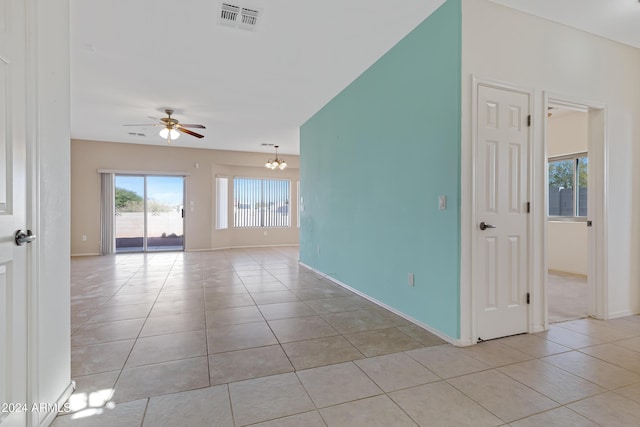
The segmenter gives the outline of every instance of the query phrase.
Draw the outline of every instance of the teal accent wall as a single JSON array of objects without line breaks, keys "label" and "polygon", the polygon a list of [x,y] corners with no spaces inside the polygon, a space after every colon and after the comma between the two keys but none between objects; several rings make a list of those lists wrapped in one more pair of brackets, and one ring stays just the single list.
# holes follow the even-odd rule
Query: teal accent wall
[{"label": "teal accent wall", "polygon": [[[304,124],[300,130],[301,168],[301,192],[304,208],[301,214],[300,257],[302,262],[380,301],[453,338],[459,338],[460,204],[461,72],[461,0],[448,0],[437,10]],[[438,210],[438,195],[446,195],[448,204],[446,210]],[[415,287],[408,286],[408,273],[415,274]]]}]

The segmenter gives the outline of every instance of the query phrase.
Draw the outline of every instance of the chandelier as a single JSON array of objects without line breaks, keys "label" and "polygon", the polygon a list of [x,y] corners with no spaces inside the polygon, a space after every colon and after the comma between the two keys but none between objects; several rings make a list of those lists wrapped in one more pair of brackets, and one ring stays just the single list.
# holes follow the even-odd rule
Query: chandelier
[{"label": "chandelier", "polygon": [[285,160],[283,159],[278,159],[278,155],[277,151],[279,147],[280,146],[276,145],[274,146],[275,150],[275,154],[276,154],[275,160],[269,160],[265,163],[265,167],[274,170],[278,168],[282,170],[286,168],[287,164]]}]

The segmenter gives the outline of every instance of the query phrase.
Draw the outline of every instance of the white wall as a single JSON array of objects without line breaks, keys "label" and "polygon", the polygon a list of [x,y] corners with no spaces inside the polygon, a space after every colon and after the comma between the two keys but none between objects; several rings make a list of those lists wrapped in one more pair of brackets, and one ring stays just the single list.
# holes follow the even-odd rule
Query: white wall
[{"label": "white wall", "polygon": [[[606,166],[608,174],[605,184],[606,200],[606,224],[594,224],[607,229],[606,256],[608,264],[605,280],[607,288],[605,316],[610,317],[640,312],[638,284],[640,279],[640,232],[637,219],[640,215],[640,172],[634,166],[640,159],[640,131],[636,123],[640,123],[640,80],[640,55],[637,49],[483,0],[463,0],[462,79],[462,256],[461,287],[469,290],[470,271],[468,267],[471,230],[472,187],[471,124],[472,77],[504,82],[533,91],[533,191],[532,198],[533,243],[536,251],[531,288],[535,309],[532,313],[533,330],[544,329],[544,305],[540,303],[544,285],[544,250],[543,233],[546,217],[544,210],[544,117],[546,113],[543,100],[545,91],[570,97],[584,99],[606,105],[606,136],[608,147]],[[463,300],[461,310],[471,312],[469,301]]]},{"label": "white wall", "polygon": [[[588,231],[585,222],[549,221],[548,226],[547,254],[548,268],[553,270],[583,275],[588,275]],[[588,114],[584,112],[566,110],[560,111],[552,110],[552,116],[548,119],[547,138],[548,157],[588,152]]]}]

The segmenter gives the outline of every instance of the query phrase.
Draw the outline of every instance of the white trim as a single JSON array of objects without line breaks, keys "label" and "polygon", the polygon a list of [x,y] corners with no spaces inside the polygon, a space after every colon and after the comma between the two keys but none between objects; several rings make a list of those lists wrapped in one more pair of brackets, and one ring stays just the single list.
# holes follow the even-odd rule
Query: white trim
[{"label": "white trim", "polygon": [[583,103],[576,102],[563,99],[556,99],[550,100],[552,99],[547,98],[546,108],[545,111],[548,111],[548,107],[553,107],[565,109],[580,112],[586,113],[589,111],[589,107]]},{"label": "white trim", "polygon": [[640,313],[635,313],[631,310],[621,310],[623,311],[611,312],[610,312],[608,317],[607,320],[611,320],[612,319],[625,317],[635,315]]},{"label": "white trim", "polygon": [[[477,166],[477,114],[478,86],[484,86],[528,95],[529,103],[529,113],[532,117],[532,124],[529,128],[528,134],[529,178],[528,189],[530,203],[534,194],[533,161],[535,110],[535,91],[517,86],[507,82],[489,79],[483,79],[471,74],[471,102],[469,139],[461,142],[461,155],[462,173],[461,177],[460,240],[461,247],[460,258],[460,332],[460,345],[471,345],[477,342],[477,316],[474,292],[474,243],[477,238],[477,227],[475,226],[477,217],[477,201],[476,196],[477,182],[476,178]],[[527,228],[529,237],[527,262],[529,271],[528,275],[527,288],[531,293],[534,261],[533,231],[534,218],[533,209],[529,216]],[[530,333],[537,328],[533,326],[533,304],[528,309],[528,329]]]},{"label": "white trim", "polygon": [[228,246],[216,248],[204,249],[195,249],[185,250],[185,252],[200,252],[213,251],[233,249],[240,249],[263,248],[269,248],[274,247],[272,248],[285,247],[298,247],[301,245],[291,243],[293,244],[286,244],[264,245],[258,245],[236,246]]},{"label": "white trim", "polygon": [[[65,389],[55,403],[55,407],[59,408],[61,409],[68,400],[77,387],[75,381],[71,381],[69,385]],[[58,411],[50,411],[52,412],[47,412],[45,416],[41,418],[39,426],[49,426],[54,420],[58,416]]]},{"label": "white trim", "polygon": [[73,253],[69,256],[74,257],[79,257],[98,256],[102,256],[102,254],[98,253],[85,253],[75,254]]},{"label": "white trim", "polygon": [[325,278],[346,289],[356,294],[381,307],[386,309],[416,325],[419,326],[449,343],[459,346],[466,345],[470,344],[463,344],[462,340],[457,340],[444,334],[392,307],[340,281],[326,274],[307,265],[302,262],[298,261],[298,264]]},{"label": "white trim", "polygon": [[[36,235],[41,234],[41,221],[39,203],[41,199],[40,188],[40,144],[39,125],[40,120],[39,91],[40,72],[39,65],[40,54],[38,41],[41,25],[39,21],[39,2],[35,0],[27,0],[25,9],[26,43],[25,62],[27,76],[25,81],[26,97],[25,125],[26,129],[26,201],[25,219],[27,228],[35,231]],[[37,239],[26,248],[27,252],[26,262],[27,310],[25,318],[27,325],[27,358],[26,399],[29,407],[40,401],[40,344],[39,328],[40,320],[40,293],[41,245]],[[28,426],[36,426],[39,421],[39,414],[27,411],[26,421]]]},{"label": "white trim", "polygon": [[111,169],[98,169],[96,173],[109,173],[123,175],[132,175],[137,176],[141,175],[154,176],[190,176],[192,173],[185,171],[157,171],[151,170],[147,171],[143,170],[133,170]]}]

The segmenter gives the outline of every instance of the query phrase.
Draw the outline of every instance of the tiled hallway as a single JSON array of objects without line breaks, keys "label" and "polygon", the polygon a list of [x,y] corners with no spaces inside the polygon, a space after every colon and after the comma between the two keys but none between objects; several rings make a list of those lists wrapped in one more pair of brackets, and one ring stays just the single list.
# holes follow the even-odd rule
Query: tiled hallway
[{"label": "tiled hallway", "polygon": [[553,325],[547,333],[511,337],[458,349],[397,316],[298,266],[297,247],[184,253],[128,254],[72,259],[72,375],[78,387],[70,402],[75,413],[58,416],[53,426],[240,426],[257,424],[267,426],[572,426],[636,426],[640,417],[640,315],[606,322],[584,319]]}]

